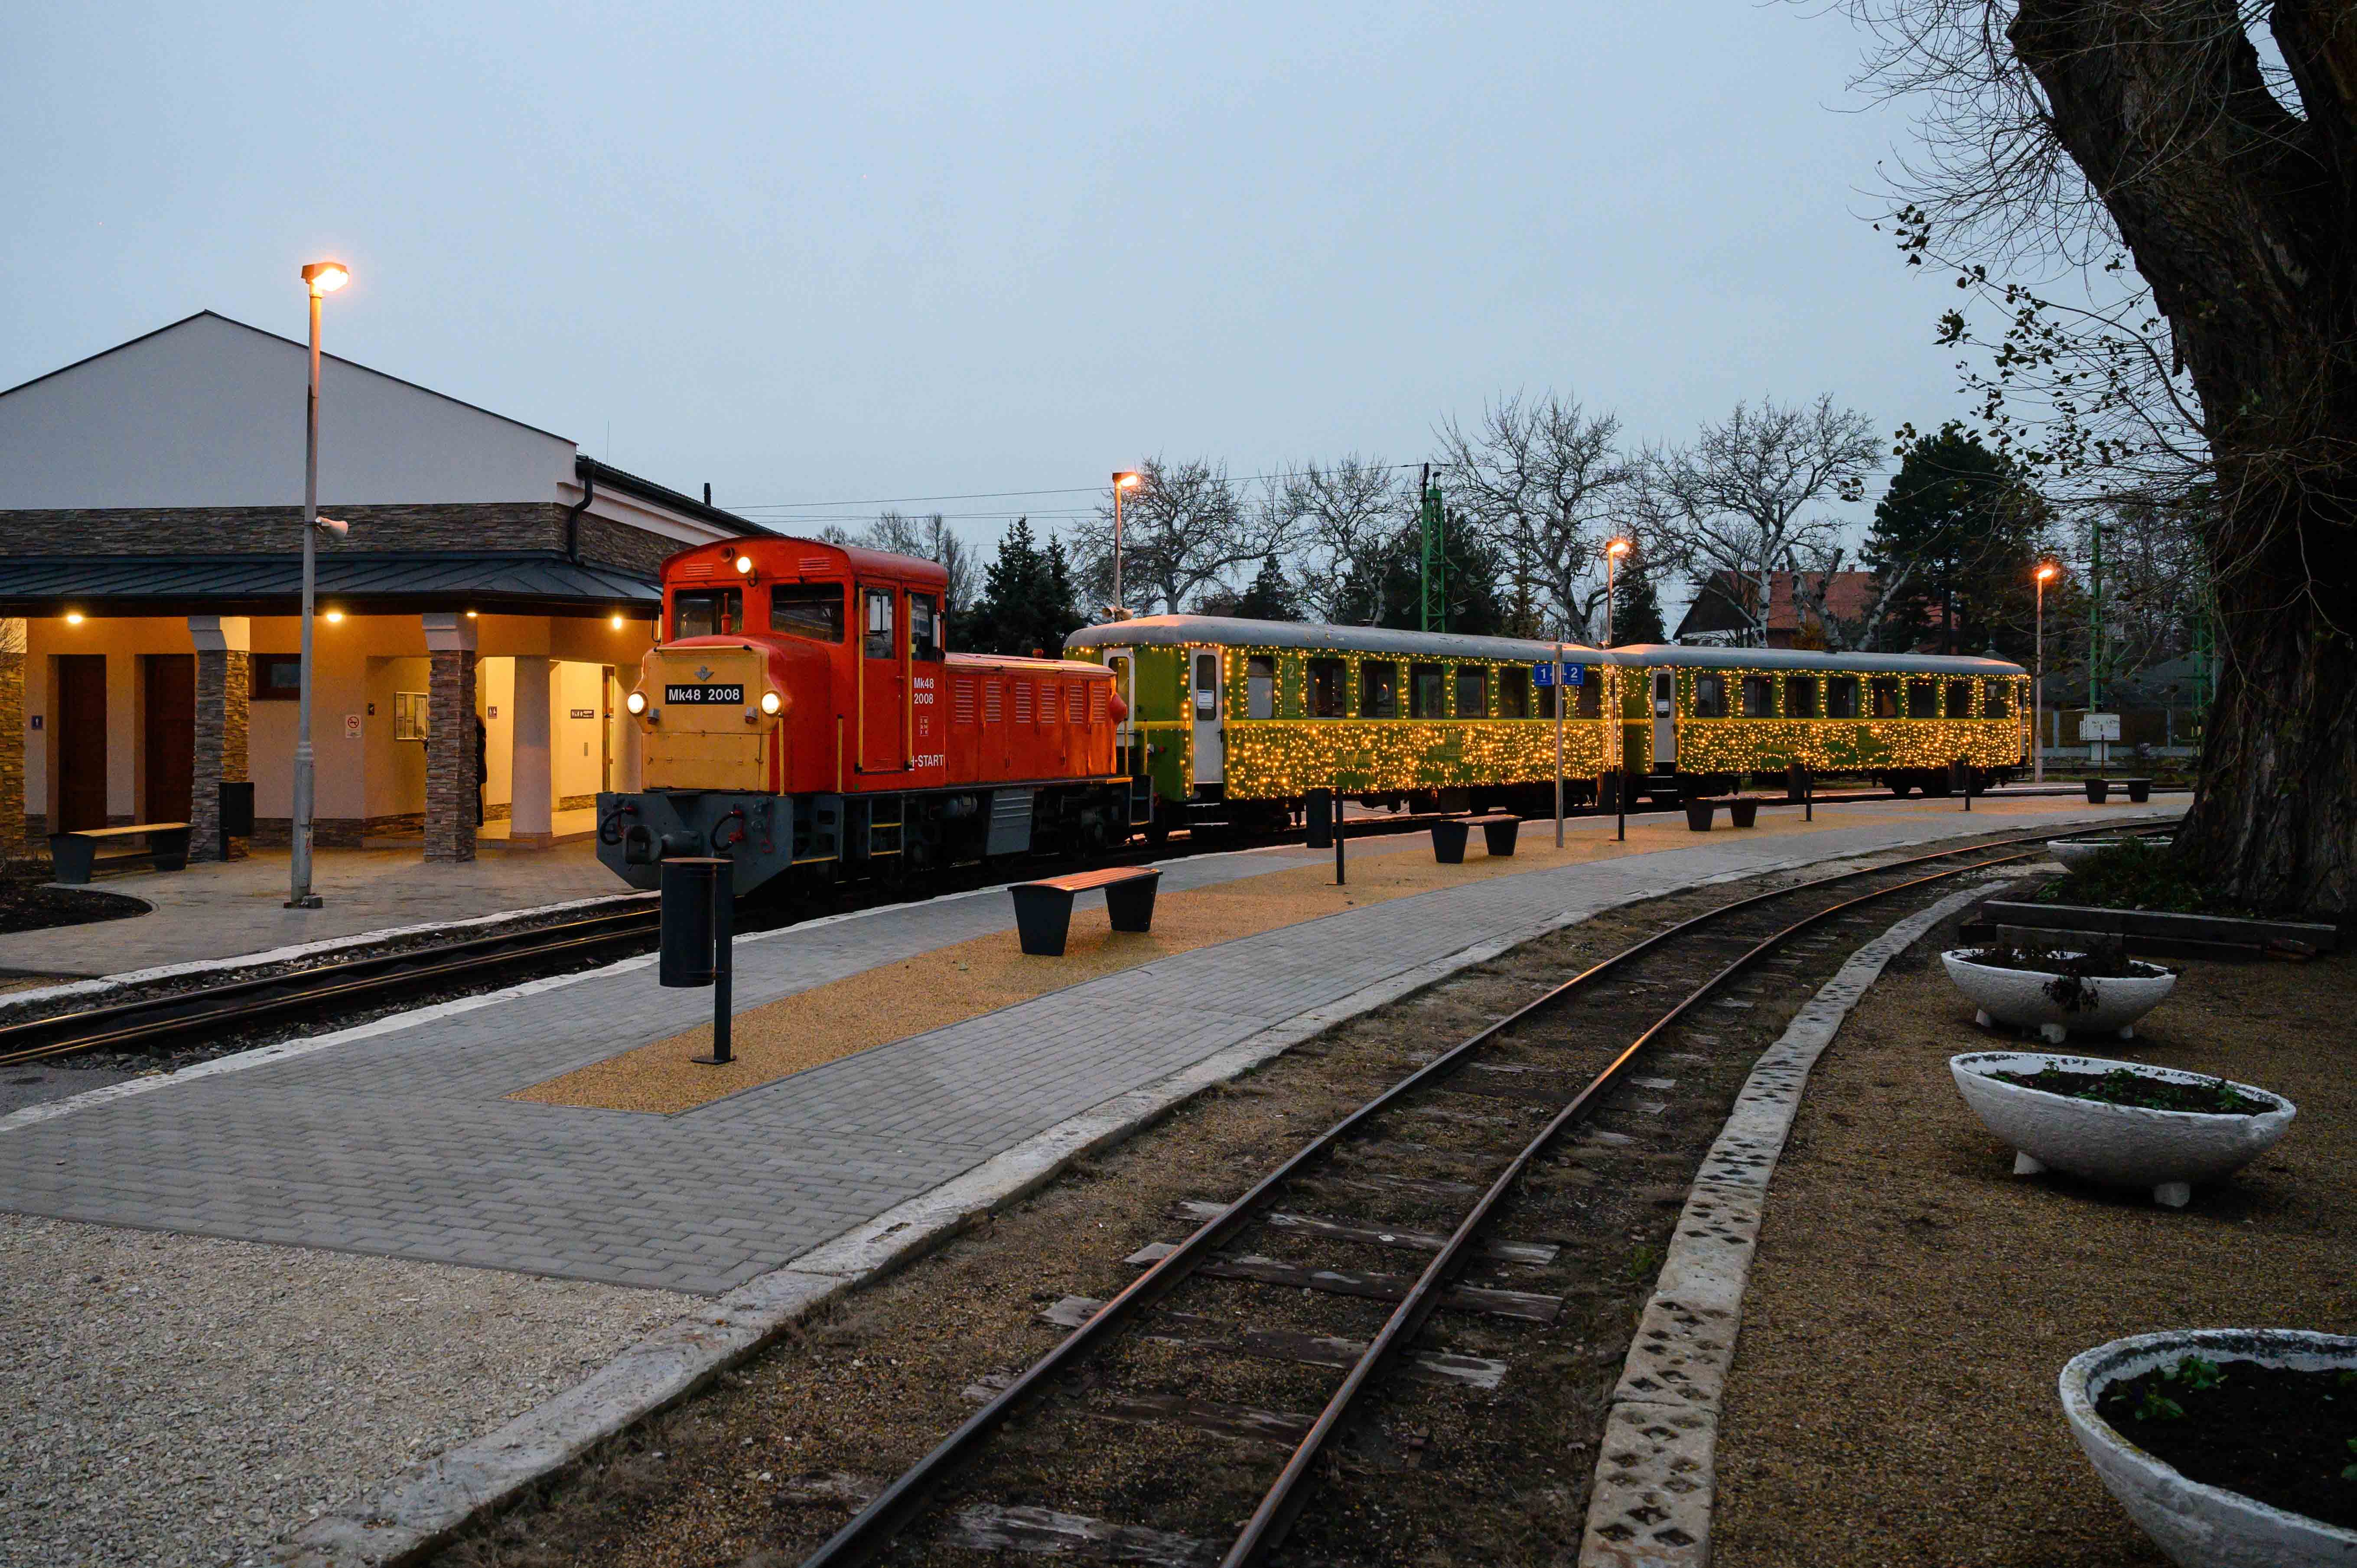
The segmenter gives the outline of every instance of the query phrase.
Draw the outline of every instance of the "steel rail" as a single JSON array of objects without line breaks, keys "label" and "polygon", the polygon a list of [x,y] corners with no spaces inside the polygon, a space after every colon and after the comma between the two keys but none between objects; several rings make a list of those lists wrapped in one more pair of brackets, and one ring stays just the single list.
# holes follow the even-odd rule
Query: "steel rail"
[{"label": "steel rail", "polygon": [[554,957],[645,937],[656,929],[654,910],[641,906],[550,926],[495,934],[337,961],[257,978],[149,996],[0,1026],[0,1068],[167,1036],[226,1022],[259,1019],[405,984]]},{"label": "steel rail", "polygon": [[[1222,1244],[1275,1202],[1282,1187],[1332,1152],[1351,1134],[1420,1089],[1444,1077],[1498,1035],[1668,941],[1743,909],[1815,888],[1997,848],[2047,842],[2051,832],[1973,844],[1849,870],[1742,897],[1691,917],[1605,958],[1437,1057],[1319,1133],[1135,1279],[886,1487],[804,1561],[801,1568],[842,1568],[866,1562],[907,1525],[961,1462],[1066,1369],[1085,1359],[1118,1329],[1168,1296]],[[1951,875],[1981,867],[1957,866]]]}]

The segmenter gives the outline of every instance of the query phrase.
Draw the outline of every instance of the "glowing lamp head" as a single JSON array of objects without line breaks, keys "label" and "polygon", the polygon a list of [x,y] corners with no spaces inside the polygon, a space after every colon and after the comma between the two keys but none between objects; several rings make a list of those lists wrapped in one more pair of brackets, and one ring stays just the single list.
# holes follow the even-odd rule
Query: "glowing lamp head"
[{"label": "glowing lamp head", "polygon": [[1119,489],[1134,489],[1142,483],[1142,477],[1135,472],[1123,471],[1113,474],[1113,485]]},{"label": "glowing lamp head", "polygon": [[754,569],[754,563],[750,555],[739,554],[735,558],[734,569],[740,575],[750,575]]},{"label": "glowing lamp head", "polygon": [[306,264],[301,270],[301,277],[314,295],[325,295],[338,291],[350,281],[349,271],[341,263],[327,261]]},{"label": "glowing lamp head", "polygon": [[2051,563],[2042,564],[2036,569],[2035,577],[2042,583],[2050,580],[2057,575],[2059,569]]},{"label": "glowing lamp head", "polygon": [[632,691],[625,697],[625,706],[631,714],[635,715],[644,714],[648,705],[646,695],[640,691]]},{"label": "glowing lamp head", "polygon": [[325,612],[324,618],[331,624],[340,624],[345,618],[343,611],[337,609],[330,609]]},{"label": "glowing lamp head", "polygon": [[1608,556],[1617,559],[1624,557],[1631,553],[1632,546],[1631,542],[1625,539],[1614,539],[1608,543],[1607,550]]},{"label": "glowing lamp head", "polygon": [[621,629],[625,624],[625,618],[618,613],[609,617],[609,626],[614,629]]},{"label": "glowing lamp head", "polygon": [[68,625],[81,625],[85,619],[84,614],[78,610],[69,610],[65,615],[64,618]]},{"label": "glowing lamp head", "polygon": [[768,692],[763,693],[759,701],[759,707],[763,714],[774,717],[780,712],[783,704],[780,694],[775,692]]}]

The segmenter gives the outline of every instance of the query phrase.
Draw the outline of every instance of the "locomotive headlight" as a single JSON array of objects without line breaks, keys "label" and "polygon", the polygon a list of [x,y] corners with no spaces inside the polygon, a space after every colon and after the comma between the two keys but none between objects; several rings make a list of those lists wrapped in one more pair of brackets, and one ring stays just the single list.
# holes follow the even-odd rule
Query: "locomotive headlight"
[{"label": "locomotive headlight", "polygon": [[739,554],[734,561],[734,569],[739,575],[749,575],[754,568],[754,563],[748,555]]},{"label": "locomotive headlight", "polygon": [[775,692],[765,692],[760,698],[759,704],[760,710],[765,715],[775,716],[781,711],[782,703],[780,695]]},{"label": "locomotive headlight", "polygon": [[634,715],[643,714],[647,707],[647,700],[643,693],[632,690],[626,697],[625,705],[629,712]]}]

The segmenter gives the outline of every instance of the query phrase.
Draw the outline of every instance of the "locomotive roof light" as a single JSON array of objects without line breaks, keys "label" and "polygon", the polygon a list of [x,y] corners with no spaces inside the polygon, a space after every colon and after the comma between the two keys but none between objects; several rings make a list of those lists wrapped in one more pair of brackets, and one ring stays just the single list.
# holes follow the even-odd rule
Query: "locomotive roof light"
[{"label": "locomotive roof light", "polygon": [[773,691],[763,693],[759,703],[762,714],[773,717],[780,714],[783,705],[780,694]]},{"label": "locomotive roof light", "polygon": [[648,704],[647,698],[643,692],[633,690],[625,697],[625,705],[628,711],[634,715],[640,714],[646,711]]},{"label": "locomotive roof light", "polygon": [[750,577],[754,570],[754,563],[750,555],[737,554],[734,562],[734,569],[739,575]]}]

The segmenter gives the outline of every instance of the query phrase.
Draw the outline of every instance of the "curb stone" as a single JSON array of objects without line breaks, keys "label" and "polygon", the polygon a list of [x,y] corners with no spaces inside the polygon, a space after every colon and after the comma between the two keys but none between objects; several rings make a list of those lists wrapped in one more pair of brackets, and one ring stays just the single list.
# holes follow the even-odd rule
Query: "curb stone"
[{"label": "curb stone", "polygon": [[[395,1568],[423,1560],[470,1524],[507,1508],[528,1488],[572,1468],[597,1444],[673,1404],[757,1352],[786,1327],[825,1302],[914,1262],[1051,1181],[1077,1159],[1123,1142],[1213,1085],[1243,1073],[1338,1024],[1572,924],[1666,895],[1829,864],[1804,852],[1770,863],[1631,890],[1609,904],[1535,922],[1384,979],[1322,1008],[1306,1012],[1154,1082],[1113,1097],[760,1276],[626,1350],[585,1380],[485,1436],[399,1474],[377,1499],[313,1520],[266,1556],[282,1568]],[[1924,850],[1938,840],[1881,851],[1893,854]],[[651,954],[624,964],[652,964]]]},{"label": "curb stone", "polygon": [[1889,961],[1946,918],[1987,895],[1975,886],[1949,896],[1903,919],[1854,953],[1756,1062],[1717,1142],[1706,1155],[1613,1394],[1599,1449],[1578,1568],[1703,1568],[1710,1555],[1717,1425],[1770,1180],[1814,1063]]}]

